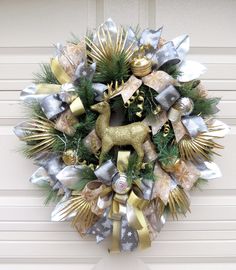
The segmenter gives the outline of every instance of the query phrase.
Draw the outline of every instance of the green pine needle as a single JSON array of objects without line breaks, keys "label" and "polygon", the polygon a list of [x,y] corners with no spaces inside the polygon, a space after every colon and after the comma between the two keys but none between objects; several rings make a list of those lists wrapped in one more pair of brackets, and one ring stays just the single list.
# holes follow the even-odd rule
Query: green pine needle
[{"label": "green pine needle", "polygon": [[43,111],[39,102],[35,100],[36,101],[24,102],[23,104],[26,112],[26,116],[31,119],[31,118],[40,117],[44,117],[44,118],[46,117],[44,112]]},{"label": "green pine needle", "polygon": [[165,66],[161,67],[161,70],[165,71],[167,73],[173,77],[175,79],[179,78],[177,77],[181,75],[181,72],[179,70],[177,65],[163,65]]},{"label": "green pine needle", "polygon": [[39,72],[34,74],[34,83],[38,84],[42,83],[55,84],[60,84],[53,73],[49,64],[41,64],[41,71]]},{"label": "green pine needle", "polygon": [[156,146],[158,154],[158,159],[162,164],[166,166],[174,163],[179,156],[179,152],[178,147],[175,143],[174,145],[174,137],[175,139],[174,133],[172,129],[171,128],[167,136],[163,136],[163,132],[162,130],[159,132],[154,136],[153,137],[153,141]]},{"label": "green pine needle", "polygon": [[82,78],[79,82],[76,88],[76,90],[78,94],[82,101],[85,108],[85,109],[90,111],[90,106],[94,104],[95,95],[94,91],[92,87],[92,83],[91,81],[84,78]]},{"label": "green pine needle", "polygon": [[146,164],[145,168],[143,168],[145,169],[141,171],[141,176],[142,178],[147,180],[154,181],[156,180],[156,178],[154,174],[154,162]]},{"label": "green pine needle", "polygon": [[47,205],[52,202],[53,203],[57,202],[61,199],[63,195],[58,195],[58,190],[53,190],[51,186],[48,184],[46,184],[42,187],[41,187],[46,198],[45,199],[44,204]]},{"label": "green pine needle", "polygon": [[128,164],[126,172],[127,180],[130,185],[134,179],[135,180],[137,177],[138,170],[137,169],[138,157],[136,153],[133,154],[129,157]]},{"label": "green pine needle", "polygon": [[121,83],[123,79],[124,81],[128,79],[130,72],[129,64],[126,60],[126,56],[124,52],[120,52],[122,53],[113,54],[110,58],[103,59],[102,61],[97,62],[97,67],[96,72],[94,77],[94,81],[106,84],[110,84],[112,82],[116,83],[114,82],[118,81],[118,83]]},{"label": "green pine needle", "polygon": [[194,108],[192,114],[196,115],[207,116],[215,114],[217,111],[216,105],[220,102],[220,98],[213,97],[215,98],[210,98],[200,97],[199,92],[196,88],[200,81],[196,80],[190,82],[184,83],[179,87],[177,87],[178,90],[182,97],[188,97],[192,99],[194,104]]}]

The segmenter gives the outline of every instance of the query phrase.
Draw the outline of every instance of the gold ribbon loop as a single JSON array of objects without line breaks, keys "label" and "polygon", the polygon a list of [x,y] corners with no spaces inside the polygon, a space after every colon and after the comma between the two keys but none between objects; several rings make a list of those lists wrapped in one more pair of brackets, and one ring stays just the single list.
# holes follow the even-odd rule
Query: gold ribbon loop
[{"label": "gold ribbon loop", "polygon": [[73,115],[78,116],[83,115],[81,114],[85,113],[85,109],[81,100],[80,97],[77,97],[70,105],[70,109],[73,114]]},{"label": "gold ribbon loop", "polygon": [[136,195],[134,191],[132,191],[127,202],[127,217],[129,225],[133,228],[136,229],[139,237],[139,245],[142,250],[151,246],[151,240],[147,224],[143,213],[143,209],[147,207],[149,203],[149,201],[139,197],[140,196]]},{"label": "gold ribbon loop", "polygon": [[141,210],[145,209],[144,208],[148,206],[149,202],[148,200],[143,200],[145,199],[141,198],[134,193],[134,191],[131,191],[130,195],[128,199],[128,204],[132,205],[132,206]]},{"label": "gold ribbon loop", "polygon": [[130,151],[120,151],[118,152],[117,163],[117,168],[119,172],[125,172],[127,170],[128,162],[130,155]]},{"label": "gold ribbon loop", "polygon": [[71,80],[70,76],[66,73],[60,64],[57,58],[52,58],[51,61],[51,69],[54,75],[58,81],[62,84],[70,82]]},{"label": "gold ribbon loop", "polygon": [[54,84],[50,84],[42,83],[41,84],[37,84],[36,87],[36,94],[50,94],[59,93],[61,88],[61,85]]}]

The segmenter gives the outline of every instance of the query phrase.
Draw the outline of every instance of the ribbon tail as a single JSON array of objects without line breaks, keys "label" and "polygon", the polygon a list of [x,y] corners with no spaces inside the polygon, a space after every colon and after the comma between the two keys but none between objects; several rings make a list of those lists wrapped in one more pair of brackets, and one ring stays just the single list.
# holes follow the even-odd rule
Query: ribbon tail
[{"label": "ribbon tail", "polygon": [[113,220],[113,225],[112,238],[112,242],[111,249],[109,249],[109,252],[114,253],[119,253],[120,251],[120,241],[121,225],[121,221],[119,220]]}]

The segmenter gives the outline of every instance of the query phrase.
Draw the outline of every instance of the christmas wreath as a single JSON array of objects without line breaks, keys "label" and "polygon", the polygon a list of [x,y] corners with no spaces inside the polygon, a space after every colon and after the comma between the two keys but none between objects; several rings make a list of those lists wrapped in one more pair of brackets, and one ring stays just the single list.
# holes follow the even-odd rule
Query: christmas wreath
[{"label": "christmas wreath", "polygon": [[190,202],[189,191],[203,182],[220,176],[220,170],[211,160],[216,148],[223,148],[214,140],[224,137],[228,130],[227,126],[213,116],[218,112],[217,105],[219,98],[209,97],[207,91],[198,79],[205,70],[204,66],[194,61],[184,60],[189,49],[189,35],[182,35],[168,42],[161,37],[162,29],[154,30],[147,29],[141,32],[130,27],[117,26],[110,18],[96,30],[90,33],[83,39],[74,38],[65,45],[57,44],[55,55],[49,64],[42,64],[41,72],[35,75],[35,82],[21,92],[21,97],[29,113],[29,120],[17,125],[14,130],[19,139],[25,142],[22,151],[28,158],[32,158],[39,167],[30,178],[31,182],[43,188],[47,194],[45,202],[58,201],[51,215],[52,221],[70,221],[81,235],[95,235],[97,244],[110,235],[112,236],[110,252],[132,251],[139,246],[142,249],[149,247],[160,231],[168,215],[174,219],[190,210]]}]

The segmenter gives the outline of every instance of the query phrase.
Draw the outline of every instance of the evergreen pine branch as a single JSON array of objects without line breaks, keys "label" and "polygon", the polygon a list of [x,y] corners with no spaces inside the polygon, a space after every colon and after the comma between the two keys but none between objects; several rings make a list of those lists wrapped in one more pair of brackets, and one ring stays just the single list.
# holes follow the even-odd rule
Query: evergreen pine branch
[{"label": "evergreen pine branch", "polygon": [[181,73],[179,70],[177,65],[163,65],[160,70],[164,71],[174,78],[175,79],[179,78],[178,77],[179,75],[180,77]]},{"label": "evergreen pine branch", "polygon": [[92,83],[91,81],[84,78],[82,78],[79,82],[76,88],[76,90],[78,94],[82,101],[83,105],[85,108],[85,109],[90,111],[90,106],[94,104],[95,95],[94,91],[92,87]]},{"label": "evergreen pine branch", "polygon": [[78,145],[77,154],[80,160],[84,160],[89,164],[96,164],[98,163],[98,159],[94,156],[94,154],[90,152],[90,150],[86,147],[82,141],[80,141]]},{"label": "evergreen pine branch", "polygon": [[123,81],[121,80],[127,80],[130,74],[130,70],[129,65],[126,60],[126,56],[124,52],[122,52],[118,54],[114,54],[109,58],[105,58],[101,61],[97,62],[97,67],[96,72],[94,76],[94,81],[97,82],[108,84],[109,83],[118,81],[119,84]]},{"label": "evergreen pine branch", "polygon": [[35,100],[36,101],[24,102],[23,104],[25,108],[26,115],[28,118],[41,117],[46,117],[44,112],[43,111],[39,102]]},{"label": "evergreen pine branch", "polygon": [[145,170],[141,170],[141,177],[144,179],[152,181],[155,181],[154,168],[154,164],[153,162],[151,163],[146,164],[146,165],[144,169]]},{"label": "evergreen pine branch", "polygon": [[215,97],[211,98],[208,98],[200,96],[199,92],[196,88],[199,83],[198,79],[190,82],[184,83],[179,87],[177,87],[178,90],[181,95],[182,96],[191,98],[194,104],[194,108],[192,114],[206,116],[215,114],[217,112],[216,105],[220,102],[220,98]]},{"label": "evergreen pine branch", "polygon": [[205,116],[211,115],[216,113],[219,110],[216,110],[216,105],[219,103],[220,99],[221,98],[214,97],[216,98],[200,98],[194,101],[194,108],[192,114],[198,115]]},{"label": "evergreen pine branch", "polygon": [[64,195],[60,195],[58,194],[58,190],[54,190],[49,184],[46,184],[42,187],[41,187],[46,198],[45,199],[44,204],[47,205],[52,202],[54,203],[59,201],[62,197]]},{"label": "evergreen pine branch", "polygon": [[145,95],[144,102],[144,108],[143,113],[144,111],[144,116],[146,116],[152,114],[153,114],[153,112],[156,108],[157,104],[155,103],[154,98],[157,94],[157,92],[149,87],[145,85],[141,85],[140,90],[143,91],[144,95]]},{"label": "evergreen pine branch", "polygon": [[92,112],[87,112],[87,113],[80,117],[80,121],[79,123],[75,125],[76,131],[74,135],[72,136],[67,135],[60,132],[56,132],[57,136],[55,137],[56,141],[53,145],[53,150],[58,152],[62,152],[66,149],[72,149],[76,150],[81,140],[91,132],[95,125],[96,117],[96,115]]},{"label": "evergreen pine branch", "polygon": [[175,137],[174,133],[172,129],[171,128],[167,136],[163,136],[163,132],[162,130],[154,136],[153,137],[153,141],[156,146],[158,154],[158,160],[164,165],[169,165],[176,161],[176,160],[179,156],[179,152],[178,147],[174,142]]},{"label": "evergreen pine branch", "polygon": [[80,121],[79,123],[75,125],[76,131],[76,133],[80,134],[80,135],[82,138],[86,136],[93,128],[94,130],[96,119],[96,114],[91,111],[86,111],[88,112],[84,115],[80,117]]},{"label": "evergreen pine branch", "polygon": [[42,83],[55,84],[60,84],[53,73],[49,64],[41,64],[41,71],[37,73],[34,73],[34,83],[38,84]]}]

